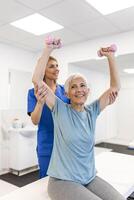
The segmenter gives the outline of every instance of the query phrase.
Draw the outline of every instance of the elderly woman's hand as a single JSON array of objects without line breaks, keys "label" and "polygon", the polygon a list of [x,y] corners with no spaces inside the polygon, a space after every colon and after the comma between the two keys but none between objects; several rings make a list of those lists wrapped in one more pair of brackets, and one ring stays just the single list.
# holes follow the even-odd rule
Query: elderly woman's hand
[{"label": "elderly woman's hand", "polygon": [[109,47],[105,48],[101,48],[99,51],[102,57],[103,56],[107,56],[105,57],[114,56],[114,52],[110,51],[109,48]]},{"label": "elderly woman's hand", "polygon": [[45,40],[46,47],[50,48],[51,49],[55,49],[63,47],[62,46],[62,44],[61,39],[57,38],[59,39],[55,38],[52,38],[51,36],[48,36]]}]

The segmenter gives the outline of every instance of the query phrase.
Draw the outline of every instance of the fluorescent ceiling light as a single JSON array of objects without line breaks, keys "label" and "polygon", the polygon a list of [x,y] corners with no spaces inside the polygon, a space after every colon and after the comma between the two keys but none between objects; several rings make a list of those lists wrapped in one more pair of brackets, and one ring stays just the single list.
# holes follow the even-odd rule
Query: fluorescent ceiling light
[{"label": "fluorescent ceiling light", "polygon": [[125,72],[130,74],[134,74],[134,68],[127,68],[123,70]]},{"label": "fluorescent ceiling light", "polygon": [[108,14],[121,10],[127,8],[134,6],[134,0],[113,0],[107,1],[109,0],[85,0],[94,7],[100,12],[105,15]]},{"label": "fluorescent ceiling light", "polygon": [[40,35],[51,32],[64,28],[64,27],[47,18],[46,18],[43,16],[37,13],[34,14],[29,16],[13,22],[10,24],[12,25],[23,30],[33,34],[36,35]]}]

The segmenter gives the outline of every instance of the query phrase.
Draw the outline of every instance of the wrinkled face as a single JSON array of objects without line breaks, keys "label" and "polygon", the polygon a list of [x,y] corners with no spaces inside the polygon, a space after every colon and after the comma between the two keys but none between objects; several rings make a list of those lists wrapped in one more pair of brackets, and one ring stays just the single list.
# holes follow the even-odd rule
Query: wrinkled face
[{"label": "wrinkled face", "polygon": [[79,105],[83,105],[86,101],[89,93],[89,87],[88,89],[87,84],[85,80],[81,77],[76,77],[78,78],[73,79],[70,84],[69,86],[68,97],[70,98],[71,102],[71,104]]},{"label": "wrinkled face", "polygon": [[59,73],[59,67],[57,61],[53,60],[49,60],[51,61],[48,61],[45,73],[45,77],[48,79],[53,80],[57,80]]}]

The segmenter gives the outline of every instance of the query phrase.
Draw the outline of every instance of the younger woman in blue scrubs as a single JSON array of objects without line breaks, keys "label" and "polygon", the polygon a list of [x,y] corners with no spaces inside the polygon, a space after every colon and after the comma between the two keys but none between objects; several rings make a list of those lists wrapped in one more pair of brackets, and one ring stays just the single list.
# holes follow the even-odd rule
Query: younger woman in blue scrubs
[{"label": "younger woman in blue scrubs", "polygon": [[[41,94],[37,96],[37,89],[38,89],[36,84],[34,84],[34,88],[30,89],[28,92],[28,106],[27,111],[28,113],[31,117],[32,122],[36,125],[38,125],[37,138],[37,154],[39,166],[39,174],[40,178],[42,178],[46,176],[46,174],[48,167],[52,151],[53,145],[53,140],[54,134],[53,136],[54,131],[52,115],[50,110],[46,104],[45,103],[45,99]],[[57,60],[54,57],[50,56],[51,51],[49,51],[49,54],[47,58],[47,63],[46,60],[46,50],[45,48],[42,55],[40,58],[37,63],[36,68],[40,68],[46,66],[46,70],[44,75],[43,73],[42,76],[44,81],[51,89],[55,94],[58,97],[63,101],[67,103],[69,103],[69,99],[65,96],[64,87],[61,85],[57,84],[57,80],[59,72],[59,68]]]}]

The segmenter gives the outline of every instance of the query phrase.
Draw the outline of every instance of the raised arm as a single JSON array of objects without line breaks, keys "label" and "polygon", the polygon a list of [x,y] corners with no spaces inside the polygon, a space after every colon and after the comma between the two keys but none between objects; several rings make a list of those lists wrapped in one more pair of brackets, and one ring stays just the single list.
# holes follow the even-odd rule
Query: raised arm
[{"label": "raised arm", "polygon": [[[45,101],[47,105],[48,105],[51,110],[55,102],[55,95],[51,89],[49,87],[43,80],[45,72],[49,57],[51,53],[54,49],[62,47],[61,46],[61,40],[59,39],[52,39],[51,37],[51,41],[49,40],[46,41],[46,44],[41,57],[39,59],[37,63],[33,74],[32,81],[33,82],[36,94],[36,98],[37,98],[41,108],[39,109],[42,109],[42,104],[41,106],[42,101]],[[38,106],[37,106],[38,108],[40,107]],[[41,116],[37,117],[40,118],[40,117]],[[38,118],[37,121],[38,123]],[[36,114],[35,116],[37,116]],[[38,109],[37,110],[38,112]]]},{"label": "raised arm", "polygon": [[54,49],[59,47],[57,43],[61,41],[59,40],[54,40],[55,43],[48,44],[46,41],[45,45],[45,49],[44,47],[43,52],[41,56],[38,60],[33,74],[32,81],[36,89],[40,84],[41,81],[42,83],[44,76],[45,72],[49,57],[51,53]]},{"label": "raised arm", "polygon": [[99,99],[100,103],[100,109],[102,110],[107,106],[115,102],[117,96],[121,86],[120,85],[120,80],[118,70],[116,65],[114,53],[112,52],[108,52],[108,49],[106,48],[102,49],[101,50],[101,54],[107,57],[109,66],[110,78],[110,86],[108,90],[103,93]]}]

